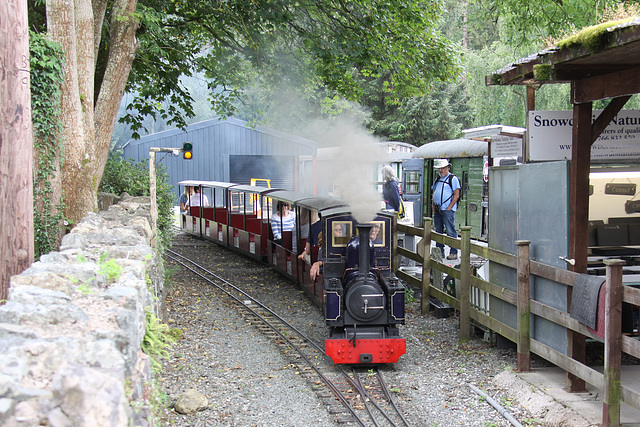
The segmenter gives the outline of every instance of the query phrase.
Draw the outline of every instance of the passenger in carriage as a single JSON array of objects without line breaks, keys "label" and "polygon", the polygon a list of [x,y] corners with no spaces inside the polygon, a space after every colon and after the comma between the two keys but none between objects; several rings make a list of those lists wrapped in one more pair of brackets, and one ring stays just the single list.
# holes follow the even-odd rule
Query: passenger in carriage
[{"label": "passenger in carriage", "polygon": [[[300,255],[298,255],[298,259],[305,260],[307,256],[311,257],[313,246],[319,246],[319,239],[318,237],[322,230],[321,216],[320,212],[310,211],[312,223],[309,229],[306,243],[305,247]],[[307,260],[311,263],[315,261],[313,259],[309,259],[309,260]],[[306,235],[302,231],[303,236]]]},{"label": "passenger in carriage", "polygon": [[189,197],[189,206],[193,207],[196,206],[202,206],[204,207],[209,206],[209,202],[207,197],[205,194],[201,194],[201,188],[197,186],[196,185],[193,189],[194,193]]},{"label": "passenger in carriage", "polygon": [[321,268],[324,263],[323,259],[322,246],[323,242],[322,231],[320,231],[318,235],[318,244],[320,247],[318,254],[318,261],[314,262],[310,270],[310,278],[315,281],[317,277],[321,274]]},{"label": "passenger in carriage", "polygon": [[[314,262],[310,270],[310,276],[312,280],[315,280],[321,272],[321,268],[323,267],[324,263],[324,255],[322,249],[323,243],[322,232],[319,232],[318,239],[318,244],[320,248],[318,255],[318,260]],[[348,239],[347,233],[345,230],[346,224],[338,222],[334,222],[332,226],[332,233],[334,242],[341,239]]]},{"label": "passenger in carriage", "polygon": [[[295,231],[295,225],[296,217],[294,212],[290,210],[290,206],[287,202],[279,201],[277,203],[277,210],[271,217],[271,225],[275,243],[282,245],[283,241],[282,236],[283,231]],[[296,250],[295,245],[296,237],[294,234],[293,239],[294,252]]]},{"label": "passenger in carriage", "polygon": [[182,215],[186,215],[189,204],[189,200],[190,196],[194,193],[193,187],[191,186],[185,186],[184,192],[181,195],[179,200],[180,204],[180,210]]}]

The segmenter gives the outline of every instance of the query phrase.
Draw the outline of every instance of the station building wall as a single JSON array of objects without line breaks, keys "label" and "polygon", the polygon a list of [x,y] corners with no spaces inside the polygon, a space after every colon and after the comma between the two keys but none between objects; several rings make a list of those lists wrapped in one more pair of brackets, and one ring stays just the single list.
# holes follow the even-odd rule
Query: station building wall
[{"label": "station building wall", "polygon": [[[202,180],[232,182],[240,184],[249,184],[251,178],[272,179],[272,186],[297,191],[308,191],[307,186],[312,177],[307,177],[308,171],[299,167],[299,162],[317,156],[317,142],[264,127],[250,127],[247,122],[233,118],[223,120],[213,119],[191,124],[185,130],[175,129],[144,136],[138,140],[129,140],[123,148],[124,158],[136,161],[148,159],[150,147],[181,148],[185,142],[191,142],[193,146],[193,159],[184,161],[181,154],[175,156],[170,153],[156,153],[156,161],[167,168],[170,182],[178,195],[177,183],[183,180]],[[262,176],[251,176],[256,173]]]}]

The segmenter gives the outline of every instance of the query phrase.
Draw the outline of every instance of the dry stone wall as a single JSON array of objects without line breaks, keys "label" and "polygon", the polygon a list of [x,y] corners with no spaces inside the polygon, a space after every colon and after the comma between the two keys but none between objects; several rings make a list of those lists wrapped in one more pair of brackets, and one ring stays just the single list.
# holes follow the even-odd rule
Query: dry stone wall
[{"label": "dry stone wall", "polygon": [[151,377],[149,357],[140,350],[146,327],[146,310],[152,310],[162,319],[163,273],[155,250],[150,247],[149,198],[134,198],[125,194],[120,202],[97,214],[90,214],[63,238],[60,251],[45,255],[20,275],[12,277],[9,298],[0,308],[0,426],[145,426],[148,422],[142,392]]}]

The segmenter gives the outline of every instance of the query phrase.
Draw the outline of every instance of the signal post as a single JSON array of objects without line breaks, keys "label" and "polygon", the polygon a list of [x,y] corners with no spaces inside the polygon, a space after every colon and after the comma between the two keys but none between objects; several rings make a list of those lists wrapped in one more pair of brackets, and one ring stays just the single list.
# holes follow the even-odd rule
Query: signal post
[{"label": "signal post", "polygon": [[181,148],[150,147],[149,156],[150,195],[150,213],[152,234],[150,244],[152,248],[157,248],[157,219],[158,215],[157,210],[156,179],[156,153],[160,152],[171,153],[176,156],[182,152],[184,160],[191,160],[193,156],[192,150],[193,146],[191,142],[185,142]]}]

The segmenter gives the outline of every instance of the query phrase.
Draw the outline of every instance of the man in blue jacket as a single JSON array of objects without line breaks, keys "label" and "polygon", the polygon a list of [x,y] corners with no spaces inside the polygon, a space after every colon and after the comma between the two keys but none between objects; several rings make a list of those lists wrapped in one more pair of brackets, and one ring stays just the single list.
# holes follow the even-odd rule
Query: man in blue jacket
[{"label": "man in blue jacket", "polygon": [[[432,208],[434,219],[435,232],[442,233],[445,228],[447,236],[457,238],[457,234],[455,228],[455,213],[460,195],[460,182],[458,178],[450,172],[450,164],[447,159],[435,159],[433,168],[438,170],[438,177],[431,188],[433,190],[432,203]],[[449,255],[445,258],[449,260],[453,260],[457,259],[457,249],[451,246]],[[437,242],[436,246],[441,250],[443,257],[445,253],[443,244]]]}]

